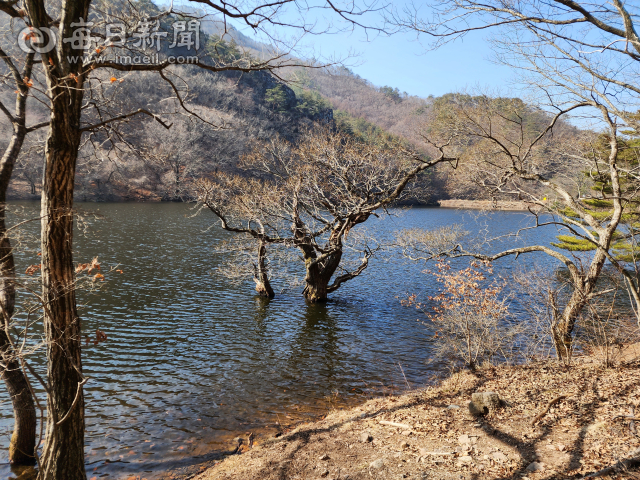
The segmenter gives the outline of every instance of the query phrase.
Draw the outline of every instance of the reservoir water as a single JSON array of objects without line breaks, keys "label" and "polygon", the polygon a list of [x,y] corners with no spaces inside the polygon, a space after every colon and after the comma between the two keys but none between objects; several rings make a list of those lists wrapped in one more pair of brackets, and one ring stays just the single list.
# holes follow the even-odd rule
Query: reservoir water
[{"label": "reservoir water", "polygon": [[[108,341],[83,348],[84,373],[91,378],[86,386],[86,453],[88,478],[157,478],[163,471],[193,462],[193,457],[229,450],[233,436],[321,415],[331,408],[358,402],[374,395],[426,384],[435,373],[428,365],[432,335],[415,309],[402,306],[399,300],[408,293],[433,294],[439,286],[417,265],[394,258],[372,259],[368,271],[333,294],[331,302],[323,305],[306,305],[298,286],[285,291],[268,303],[256,296],[251,282],[233,286],[211,272],[219,259],[212,254],[213,246],[228,236],[213,224],[211,215],[194,216],[190,206],[183,204],[78,204],[78,208],[93,218],[84,233],[75,235],[75,259],[79,264],[98,256],[104,269],[119,268],[123,273],[109,273],[99,294],[80,293],[83,331],[94,335],[97,328],[107,334]],[[379,238],[391,238],[393,231],[407,227],[431,228],[458,223],[470,231],[484,230],[494,236],[534,223],[530,214],[506,211],[478,217],[477,212],[431,208],[397,211],[394,217],[373,220],[368,228]],[[7,450],[13,421],[11,406],[5,389],[0,387],[0,477],[8,478]],[[552,228],[523,232],[521,238],[502,241],[502,246],[534,241],[548,244],[558,233]],[[19,273],[38,261],[36,243],[29,247],[28,239],[17,257]],[[515,267],[510,258],[496,263],[496,273],[508,276]],[[25,216],[37,216],[39,204],[13,204]],[[43,375],[42,349],[30,359]],[[549,260],[536,254],[518,262],[528,264]],[[27,224],[35,235],[39,224]]]}]

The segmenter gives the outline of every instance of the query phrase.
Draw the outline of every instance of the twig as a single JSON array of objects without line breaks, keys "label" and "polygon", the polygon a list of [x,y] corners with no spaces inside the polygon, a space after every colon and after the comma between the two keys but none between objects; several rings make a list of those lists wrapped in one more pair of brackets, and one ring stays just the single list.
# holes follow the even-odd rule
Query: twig
[{"label": "twig", "polygon": [[383,425],[391,426],[399,428],[402,428],[406,430],[411,430],[414,428],[413,427],[407,424],[391,422],[389,421],[384,421],[382,420],[378,422]]},{"label": "twig", "polygon": [[640,457],[637,455],[634,457],[622,460],[611,466],[598,471],[591,474],[587,476],[583,477],[584,479],[600,477],[606,475],[631,468],[640,465]]},{"label": "twig", "polygon": [[399,367],[404,378],[405,382],[406,386],[407,384],[407,389],[411,389],[411,388],[405,374],[400,362],[398,362]]},{"label": "twig", "polygon": [[455,452],[444,452],[432,451],[434,452],[428,451],[423,451],[418,454],[414,454],[414,455],[419,457],[428,455],[433,456],[453,456]]},{"label": "twig", "polygon": [[62,425],[70,416],[73,410],[79,401],[82,390],[83,385],[85,385],[89,379],[89,377],[85,377],[82,381],[78,383],[76,395],[73,401],[71,406],[63,418],[56,422],[55,425],[58,426]]},{"label": "twig", "polygon": [[611,420],[614,421],[621,418],[624,419],[631,421],[640,421],[640,418],[632,416],[622,415],[618,415]]},{"label": "twig", "polygon": [[544,410],[534,418],[531,424],[532,426],[534,425],[546,415],[549,411],[551,407],[563,399],[567,397],[567,396],[568,395],[564,394],[555,398],[549,402]]}]

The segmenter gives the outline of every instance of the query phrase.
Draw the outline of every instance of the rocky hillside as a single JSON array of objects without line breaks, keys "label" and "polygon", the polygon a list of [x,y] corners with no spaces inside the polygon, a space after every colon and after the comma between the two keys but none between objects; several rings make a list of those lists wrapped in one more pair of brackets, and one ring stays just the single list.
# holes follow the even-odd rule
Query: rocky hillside
[{"label": "rocky hillside", "polygon": [[[176,66],[171,72],[172,79],[191,115],[187,115],[175,99],[175,91],[154,73],[123,75],[112,86],[107,78],[102,80],[113,91],[102,107],[115,116],[141,108],[158,112],[165,123],[173,126],[168,130],[148,117],[131,117],[114,128],[106,128],[87,137],[78,162],[76,185],[77,199],[83,201],[181,201],[189,198],[189,185],[196,177],[215,175],[218,170],[234,170],[240,158],[255,141],[265,140],[279,135],[294,142],[301,131],[319,121],[333,123],[340,129],[369,141],[387,137],[398,139],[427,155],[434,153],[421,137],[429,127],[430,112],[435,102],[447,100],[411,96],[390,86],[377,87],[344,67],[324,69],[290,69],[280,72],[286,83],[265,72],[242,73],[238,72],[212,73],[190,66]],[[44,129],[29,135],[15,170],[9,198],[39,199],[43,142],[46,133]],[[207,55],[238,56],[249,54],[257,58],[269,49],[233,29],[220,40],[221,26],[213,20],[202,23],[202,40]],[[481,198],[485,192],[472,188],[462,189],[459,179],[451,177],[451,169],[444,167],[424,173],[413,198],[425,204],[452,197]],[[34,123],[47,119],[46,100],[32,101],[29,115]],[[0,118],[0,147],[8,141],[10,128],[7,122]],[[9,105],[13,92],[5,89],[0,96]],[[93,122],[87,115],[86,124]]]}]

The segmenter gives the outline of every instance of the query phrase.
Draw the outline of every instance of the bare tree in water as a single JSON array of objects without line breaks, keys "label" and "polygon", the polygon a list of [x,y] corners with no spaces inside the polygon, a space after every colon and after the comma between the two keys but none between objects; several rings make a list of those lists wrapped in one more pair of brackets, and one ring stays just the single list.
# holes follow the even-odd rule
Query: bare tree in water
[{"label": "bare tree in water", "polygon": [[215,179],[198,182],[195,195],[201,207],[209,210],[217,217],[223,230],[255,239],[256,256],[254,280],[261,295],[272,297],[274,293],[269,281],[267,263],[269,245],[299,250],[305,269],[304,296],[310,302],[325,302],[329,294],[364,272],[377,248],[365,241],[359,245],[360,264],[352,269],[344,269],[342,262],[350,232],[374,216],[387,213],[385,208],[406,195],[409,185],[422,172],[449,159],[441,150],[434,158],[428,159],[394,143],[365,143],[345,134],[320,126],[305,133],[299,143],[295,145],[278,138],[260,145],[242,160],[247,175],[218,175]]}]

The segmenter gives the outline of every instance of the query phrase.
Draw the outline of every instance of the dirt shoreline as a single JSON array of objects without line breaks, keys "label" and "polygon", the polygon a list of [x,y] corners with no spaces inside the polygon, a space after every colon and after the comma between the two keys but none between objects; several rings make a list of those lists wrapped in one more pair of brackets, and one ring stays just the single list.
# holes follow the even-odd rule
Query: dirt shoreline
[{"label": "dirt shoreline", "polygon": [[450,199],[452,200],[439,200],[438,205],[443,208],[469,209],[484,210],[515,211],[526,211],[530,208],[538,209],[539,207],[533,205],[526,202],[512,201],[504,201],[478,200]]},{"label": "dirt shoreline", "polygon": [[[454,374],[438,385],[395,396],[373,399],[359,406],[332,412],[320,421],[294,426],[282,436],[256,439],[256,445],[249,450],[246,437],[237,453],[193,467],[188,471],[168,473],[165,477],[184,480],[289,480],[440,479],[444,480],[499,479],[529,480],[550,479],[578,479],[629,458],[640,458],[640,438],[634,424],[623,416],[640,416],[634,409],[640,406],[640,345],[628,346],[617,367],[605,369],[598,357],[582,357],[570,370],[553,363],[483,368],[475,375],[468,372]],[[504,407],[483,417],[473,417],[466,408],[473,392],[496,391],[504,402]],[[533,427],[532,420],[545,410],[551,401],[563,395],[567,395],[554,403]],[[602,478],[635,478],[632,473],[619,472]]]}]

